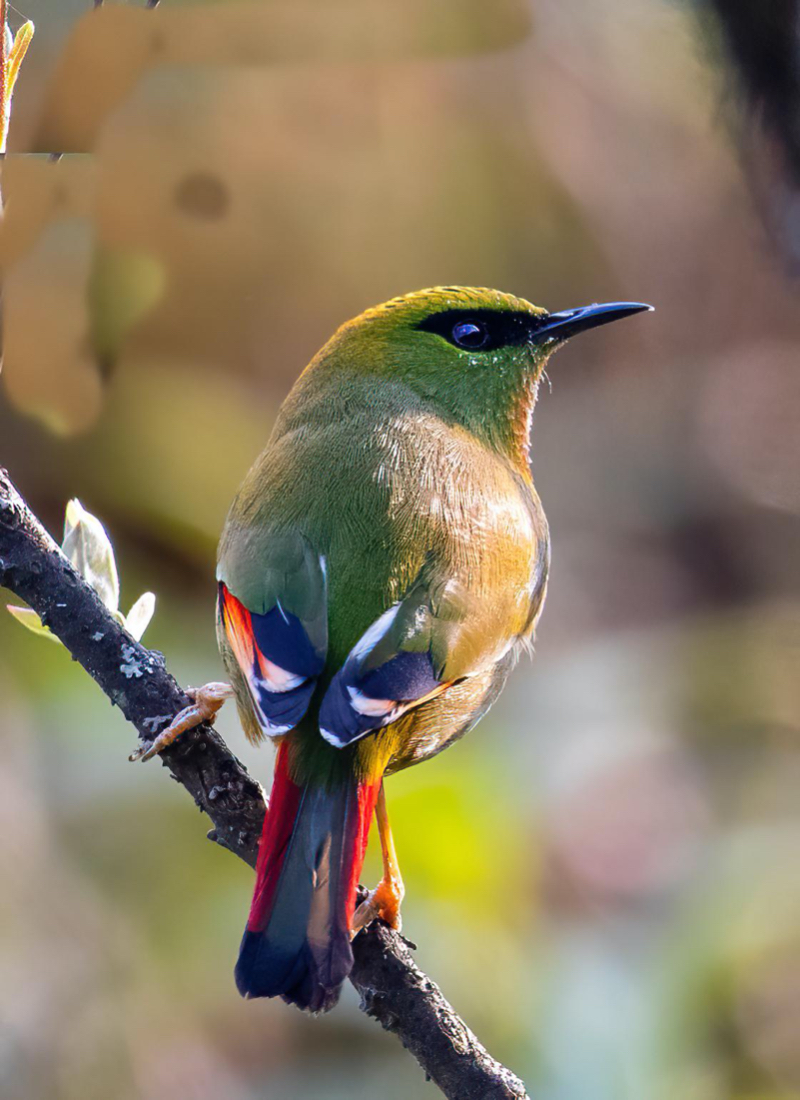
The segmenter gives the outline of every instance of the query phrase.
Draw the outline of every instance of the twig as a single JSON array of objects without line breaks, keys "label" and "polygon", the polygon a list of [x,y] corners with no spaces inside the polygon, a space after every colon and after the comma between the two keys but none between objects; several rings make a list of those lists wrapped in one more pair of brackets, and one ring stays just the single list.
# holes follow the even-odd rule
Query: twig
[{"label": "twig", "polygon": [[[0,467],[0,584],[26,601],[147,741],[190,701],[166,669],[163,656],[140,645],[129,636],[63,555]],[[524,1084],[488,1054],[430,980],[415,965],[408,942],[379,921],[354,940],[355,967],[350,978],[361,995],[361,1008],[400,1038],[430,1078],[450,1100],[528,1100]],[[265,808],[263,792],[213,729],[205,726],[186,734],[160,757],[174,779],[186,788],[214,825],[208,836],[254,867]]]},{"label": "twig", "polygon": [[[8,52],[8,42],[6,33],[7,23],[7,5],[6,0],[0,0],[0,107],[0,116],[5,122],[6,110],[6,100],[8,83],[7,78]],[[1,152],[5,153],[5,140],[3,140]]]}]

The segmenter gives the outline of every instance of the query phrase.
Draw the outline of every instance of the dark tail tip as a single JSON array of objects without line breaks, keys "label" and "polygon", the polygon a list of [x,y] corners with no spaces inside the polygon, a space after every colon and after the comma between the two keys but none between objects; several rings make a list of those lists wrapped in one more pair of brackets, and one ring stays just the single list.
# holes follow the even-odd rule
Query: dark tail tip
[{"label": "dark tail tip", "polygon": [[353,958],[348,936],[343,942],[329,944],[325,952],[325,966],[321,969],[307,940],[299,952],[288,954],[270,941],[266,933],[246,930],[243,937],[235,970],[237,988],[242,996],[248,998],[281,996],[286,1002],[311,1013],[328,1012],[338,1001],[342,984],[352,968]]}]

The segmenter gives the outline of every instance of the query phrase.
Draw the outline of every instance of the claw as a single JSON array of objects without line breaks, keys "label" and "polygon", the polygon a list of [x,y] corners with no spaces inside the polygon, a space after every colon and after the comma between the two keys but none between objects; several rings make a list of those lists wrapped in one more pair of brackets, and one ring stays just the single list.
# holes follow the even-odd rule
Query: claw
[{"label": "claw", "polygon": [[178,713],[167,728],[162,731],[149,743],[140,746],[127,758],[131,762],[146,762],[174,743],[181,734],[205,722],[212,722],[225,701],[233,695],[233,689],[228,683],[212,682],[200,688],[187,688],[185,694],[192,700],[192,704]]},{"label": "claw", "polygon": [[354,914],[351,930],[351,938],[378,917],[396,931],[401,932],[402,922],[400,907],[404,894],[404,887],[402,881],[395,879],[382,879],[359,906]]}]

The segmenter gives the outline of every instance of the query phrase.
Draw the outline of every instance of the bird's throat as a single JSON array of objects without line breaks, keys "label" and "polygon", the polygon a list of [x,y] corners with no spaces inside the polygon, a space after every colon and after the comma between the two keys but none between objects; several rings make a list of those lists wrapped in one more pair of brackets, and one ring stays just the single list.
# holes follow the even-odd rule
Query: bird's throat
[{"label": "bird's throat", "polygon": [[515,465],[529,478],[529,471],[532,421],[538,393],[540,376],[537,374],[526,379],[509,406],[505,432],[504,446]]}]

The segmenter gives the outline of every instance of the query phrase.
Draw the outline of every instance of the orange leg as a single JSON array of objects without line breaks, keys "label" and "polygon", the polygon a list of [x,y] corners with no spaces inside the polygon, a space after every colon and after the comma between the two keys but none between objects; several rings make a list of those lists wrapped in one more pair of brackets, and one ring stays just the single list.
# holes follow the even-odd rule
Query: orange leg
[{"label": "orange leg", "polygon": [[211,682],[198,689],[187,688],[185,693],[193,700],[192,704],[178,713],[167,728],[158,734],[150,744],[141,746],[129,756],[129,761],[147,761],[175,742],[181,734],[205,722],[212,722],[225,701],[233,695],[233,689],[229,684],[218,682]]},{"label": "orange leg", "polygon": [[381,844],[383,863],[383,878],[355,912],[351,930],[353,936],[378,916],[398,932],[401,928],[400,905],[405,893],[387,812],[384,784],[382,782],[376,805],[376,816]]}]

